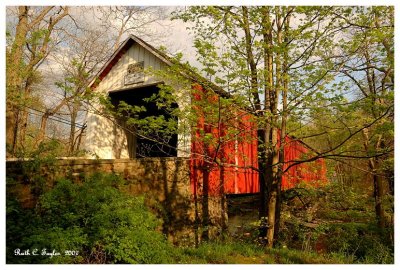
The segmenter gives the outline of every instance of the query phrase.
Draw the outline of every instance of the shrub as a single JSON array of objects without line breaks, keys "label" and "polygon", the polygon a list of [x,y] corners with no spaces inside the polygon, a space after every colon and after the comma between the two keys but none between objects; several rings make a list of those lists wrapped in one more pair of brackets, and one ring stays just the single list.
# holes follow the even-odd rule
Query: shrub
[{"label": "shrub", "polygon": [[391,247],[390,243],[386,243],[385,238],[381,231],[377,228],[375,224],[353,223],[349,223],[345,224],[330,225],[327,232],[329,236],[328,249],[331,252],[339,252],[345,254],[354,258],[355,262],[362,263],[367,263],[392,264],[394,261],[394,247]]},{"label": "shrub", "polygon": [[[7,243],[8,247],[7,262],[17,263],[167,263],[172,261],[172,249],[162,234],[156,230],[160,223],[152,213],[146,208],[142,197],[135,197],[122,193],[118,188],[123,184],[123,180],[115,175],[95,174],[79,184],[66,179],[59,180],[51,191],[45,193],[41,196],[34,213],[30,213],[34,218],[30,221],[23,218],[24,214],[30,212],[29,210],[7,210],[7,240],[15,239]],[[36,248],[40,252],[44,249],[49,252],[55,251],[60,252],[60,256],[25,256],[17,257],[9,252],[18,248],[22,250],[28,249],[32,252]],[[15,237],[17,228],[24,228],[30,232],[20,237]],[[68,250],[78,252],[67,256],[64,252]]]}]

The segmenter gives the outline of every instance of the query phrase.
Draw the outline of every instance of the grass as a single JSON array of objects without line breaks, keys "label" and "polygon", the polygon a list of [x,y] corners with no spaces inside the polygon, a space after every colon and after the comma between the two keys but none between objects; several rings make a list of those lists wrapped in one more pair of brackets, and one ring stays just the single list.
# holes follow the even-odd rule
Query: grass
[{"label": "grass", "polygon": [[205,263],[220,264],[243,263],[257,263],[256,260],[259,263],[264,263],[260,261],[259,257],[263,255],[262,249],[257,249],[256,245],[251,245],[243,243],[236,243],[228,242],[224,243],[220,242],[210,242],[201,244],[198,248],[186,248],[182,249],[182,253],[184,258],[182,263]]},{"label": "grass", "polygon": [[198,248],[180,248],[180,255],[177,263],[192,264],[345,264],[352,263],[352,260],[341,255],[333,254],[321,254],[296,250],[286,249],[288,248],[271,249],[260,247],[254,244],[239,242],[210,242],[201,244]]},{"label": "grass", "polygon": [[367,222],[371,220],[375,217],[373,211],[363,211],[354,209],[342,210],[343,211],[334,210],[326,208],[327,209],[321,209],[318,214],[318,217],[325,220],[329,221],[330,220],[339,220],[345,222]]},{"label": "grass", "polygon": [[298,250],[288,249],[270,249],[268,252],[275,255],[275,263],[282,264],[348,264],[353,263],[353,260],[340,254],[320,254],[313,252],[307,252]]},{"label": "grass", "polygon": [[[270,249],[257,246],[252,239],[256,239],[257,227],[253,224],[257,217],[256,212],[248,202],[250,198],[237,198],[229,211],[233,218],[230,217],[230,237],[225,241],[203,243],[197,248],[185,248],[179,249],[179,263],[200,264],[372,264],[393,264],[394,260],[392,246],[377,228],[375,222],[374,203],[368,195],[348,191],[345,195],[332,188],[328,193],[329,197],[321,202],[313,219],[320,225],[316,228],[310,228],[287,222],[281,228],[281,237],[276,248]],[[306,209],[294,207],[297,205],[288,205],[282,212],[283,217],[289,212],[288,218],[292,220],[295,218],[300,221],[304,221]],[[310,201],[318,201],[316,197],[311,196],[306,197]],[[243,211],[251,208],[254,211]],[[241,199],[245,202],[238,202]]]}]

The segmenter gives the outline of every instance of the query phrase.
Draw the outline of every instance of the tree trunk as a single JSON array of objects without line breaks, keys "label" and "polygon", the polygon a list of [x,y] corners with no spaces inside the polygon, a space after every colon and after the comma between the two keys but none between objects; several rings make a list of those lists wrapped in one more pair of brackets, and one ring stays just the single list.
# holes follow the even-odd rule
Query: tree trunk
[{"label": "tree trunk", "polygon": [[268,201],[268,222],[267,239],[267,243],[268,247],[272,247],[274,243],[275,226],[276,214],[276,210],[278,191],[278,184],[279,180],[278,175],[278,168],[277,164],[279,163],[279,152],[276,146],[278,139],[278,131],[276,127],[272,127],[272,135],[271,142],[273,146],[272,155],[272,165],[273,163],[272,172],[270,179],[271,183],[270,187],[270,191]]},{"label": "tree trunk", "polygon": [[86,128],[86,123],[81,129],[76,139],[76,141],[74,145],[75,145],[75,151],[79,151],[80,149],[82,138]]},{"label": "tree trunk", "polygon": [[266,216],[266,205],[268,193],[267,191],[268,191],[266,184],[267,180],[266,180],[268,175],[266,174],[267,162],[266,156],[265,145],[268,141],[266,141],[266,131],[267,130],[259,129],[257,133],[258,141],[258,149],[259,157],[258,161],[259,177],[260,197],[259,214],[259,219],[260,219]]},{"label": "tree trunk", "polygon": [[75,101],[74,101],[72,105],[72,107],[70,111],[71,124],[70,128],[69,143],[68,154],[69,156],[73,155],[73,154],[76,149],[76,144],[75,146],[76,138],[75,134],[76,132],[76,120],[79,107],[79,102]]},{"label": "tree trunk", "polygon": [[19,122],[18,127],[19,125],[19,130],[17,146],[18,148],[22,148],[22,150],[25,146],[26,137],[26,133],[28,124],[28,117],[29,113],[27,108],[23,108],[25,109],[21,110],[21,115],[18,122]]},{"label": "tree trunk", "polygon": [[[267,242],[268,247],[273,247],[274,242],[275,238],[275,226],[278,212],[276,212],[279,193],[280,192],[279,169],[279,161],[278,132],[278,125],[279,121],[278,110],[279,98],[281,90],[282,70],[282,60],[281,62],[282,55],[280,51],[281,50],[277,50],[275,56],[276,71],[275,78],[275,88],[273,94],[273,101],[271,105],[272,119],[272,127],[271,148],[272,146],[271,156],[272,162],[271,185],[270,184],[271,189],[268,202],[268,219]],[[283,24],[280,12],[281,12],[280,7],[276,7],[277,45],[279,49],[282,43],[282,28]]]},{"label": "tree trunk", "polygon": [[262,23],[263,27],[264,57],[264,106],[263,123],[265,122],[261,140],[262,144],[259,151],[262,158],[262,167],[259,166],[261,178],[260,179],[260,208],[259,217],[262,218],[267,216],[267,207],[266,207],[269,195],[269,187],[268,178],[271,174],[272,162],[268,153],[269,151],[271,127],[271,100],[271,95],[273,83],[273,64],[272,41],[272,28],[270,20],[270,7],[263,7],[263,14]]},{"label": "tree trunk", "polygon": [[243,17],[243,29],[245,33],[246,47],[247,63],[250,69],[251,79],[250,78],[251,88],[251,95],[252,95],[256,112],[261,113],[261,105],[259,96],[258,91],[258,81],[257,66],[254,58],[252,45],[250,29],[248,17],[249,16],[248,12],[248,8],[245,6],[242,7]]},{"label": "tree trunk", "polygon": [[35,147],[39,146],[41,142],[43,142],[45,138],[47,123],[50,116],[51,115],[47,112],[42,116],[41,121],[40,128],[38,134],[36,138],[35,145]]},{"label": "tree trunk", "polygon": [[15,156],[16,147],[18,134],[18,123],[20,112],[17,106],[11,106],[11,108],[8,112],[8,117],[6,120],[7,127],[6,129],[7,139],[6,144],[7,144],[9,148],[9,152],[10,152],[8,156]]},{"label": "tree trunk", "polygon": [[275,239],[278,237],[280,225],[281,203],[281,190],[285,158],[284,152],[286,141],[285,142],[286,134],[286,126],[288,114],[288,109],[287,100],[289,83],[288,66],[288,51],[287,44],[289,39],[288,34],[290,22],[290,12],[285,16],[284,25],[284,37],[285,45],[283,53],[283,60],[282,79],[283,83],[282,96],[282,107],[281,124],[280,141],[278,175],[278,192],[276,208],[276,212],[275,231],[274,235]]},{"label": "tree trunk", "polygon": [[32,91],[33,79],[32,77],[28,77],[26,80],[25,85],[23,92],[23,97],[21,109],[20,116],[18,120],[18,128],[19,130],[17,146],[19,148],[24,149],[25,146],[26,134],[28,123],[29,109],[26,105],[26,103],[30,104],[29,99]]},{"label": "tree trunk", "polygon": [[[380,176],[378,171],[379,165],[379,157],[372,157],[368,159],[368,164],[370,172],[372,176],[374,190],[375,212],[377,220],[378,227],[382,229],[385,227],[385,211],[383,205],[384,190],[382,176]],[[370,68],[366,68],[365,72],[367,80],[367,84],[369,92],[369,96],[373,105],[371,106],[370,111],[371,115],[376,119],[378,115],[377,109],[382,105],[377,97],[377,88],[376,84],[375,71]],[[371,145],[370,131],[368,127],[363,129],[364,146],[367,156],[371,149],[369,148],[373,147],[373,152],[377,153],[381,150],[382,138],[382,134],[376,134],[377,137],[377,141],[375,145]],[[363,54],[367,66],[372,66],[371,57],[367,49]]]},{"label": "tree trunk", "polygon": [[[384,195],[383,188],[383,182],[382,177],[379,176],[377,171],[378,159],[373,157],[369,159],[369,164],[370,172],[372,176],[374,189],[375,211],[376,216],[378,225],[379,228],[383,229],[385,226],[385,212],[382,204]],[[369,132],[368,128],[363,129],[364,145],[365,150],[368,154],[370,143]],[[381,138],[379,138],[375,148],[379,147]]]},{"label": "tree trunk", "polygon": [[[26,127],[28,115],[24,106],[24,102],[30,95],[30,89],[35,69],[41,64],[43,59],[47,56],[49,49],[50,36],[56,24],[63,18],[68,15],[68,7],[60,8],[59,12],[47,19],[44,18],[54,7],[52,6],[44,7],[40,12],[31,14],[30,11],[35,11],[27,6],[18,6],[18,22],[16,26],[15,37],[11,48],[7,53],[6,86],[7,84],[6,135],[7,137],[6,142],[13,156],[17,146],[23,146],[26,132]],[[37,44],[31,45],[29,60],[24,62],[24,53],[28,42],[31,42],[27,39],[29,31],[38,31],[45,30],[45,34],[39,47]],[[42,27],[44,22],[47,27]],[[22,110],[22,114],[18,113]],[[20,133],[18,129],[22,129]],[[23,85],[25,82],[25,88]]]},{"label": "tree trunk", "polygon": [[18,22],[16,29],[15,38],[10,51],[7,54],[7,66],[6,71],[7,80],[6,117],[6,143],[10,152],[8,155],[14,156],[15,152],[15,146],[17,140],[18,126],[18,117],[19,113],[18,104],[18,94],[21,90],[22,78],[21,80],[22,67],[23,49],[26,42],[26,38],[28,30],[28,12],[29,8],[25,6],[20,6],[18,9]]}]

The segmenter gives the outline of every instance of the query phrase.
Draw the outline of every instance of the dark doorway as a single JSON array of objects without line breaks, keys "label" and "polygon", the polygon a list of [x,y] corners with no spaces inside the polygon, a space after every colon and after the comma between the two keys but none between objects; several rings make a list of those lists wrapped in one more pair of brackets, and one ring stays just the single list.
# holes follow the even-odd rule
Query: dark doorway
[{"label": "dark doorway", "polygon": [[[150,133],[148,128],[143,126],[126,126],[126,118],[123,118],[118,121],[127,128],[126,133],[130,159],[131,158],[158,157],[177,157],[177,143],[178,139],[176,133],[166,133],[161,130],[151,130]],[[146,100],[152,96],[159,93],[159,88],[155,85],[149,86],[125,90],[120,91],[110,92],[109,95],[114,106],[118,106],[121,100],[132,106],[142,106],[146,108],[146,111],[137,114],[137,119],[145,119],[148,117],[155,117],[163,115],[165,120],[170,120],[173,118],[166,110],[158,108],[157,103]],[[174,104],[173,107],[177,108],[178,104]],[[177,123],[177,119],[173,119]]]}]

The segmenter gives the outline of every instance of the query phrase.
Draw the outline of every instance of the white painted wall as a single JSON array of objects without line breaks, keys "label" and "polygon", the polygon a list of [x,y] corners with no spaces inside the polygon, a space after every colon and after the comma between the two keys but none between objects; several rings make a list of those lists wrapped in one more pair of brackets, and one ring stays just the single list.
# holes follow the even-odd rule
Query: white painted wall
[{"label": "white painted wall", "polygon": [[[111,120],[99,115],[98,111],[101,111],[101,106],[98,104],[92,104],[93,110],[88,113],[88,124],[86,138],[84,142],[84,148],[89,153],[88,157],[104,159],[129,158],[129,154],[127,148],[127,140],[124,131]],[[150,52],[135,42],[113,67],[110,71],[97,86],[95,90],[98,93],[106,94],[111,91],[120,90],[124,90],[152,84],[160,82],[160,79],[150,74],[145,73],[144,83],[128,85],[124,86],[124,78],[127,73],[128,65],[143,61],[145,70],[151,69],[158,70],[166,68],[166,64],[159,59]],[[178,157],[188,157],[190,154],[190,127],[185,119],[179,119],[178,123],[185,126],[184,133],[178,135]],[[190,104],[190,99],[189,92],[181,87],[177,89],[178,106],[181,108]],[[187,90],[191,86],[187,86]]]}]

